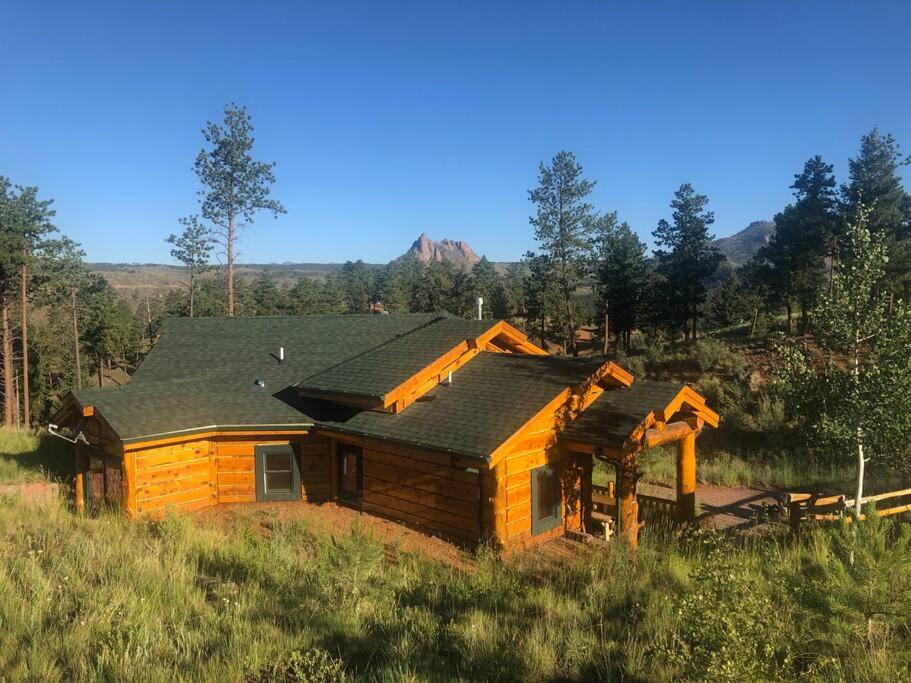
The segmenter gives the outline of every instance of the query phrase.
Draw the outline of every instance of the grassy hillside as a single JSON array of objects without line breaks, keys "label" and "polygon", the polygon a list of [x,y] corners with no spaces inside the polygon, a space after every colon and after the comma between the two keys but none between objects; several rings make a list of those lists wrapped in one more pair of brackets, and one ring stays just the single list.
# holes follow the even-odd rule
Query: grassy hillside
[{"label": "grassy hillside", "polygon": [[[356,680],[731,680],[901,680],[911,663],[911,531],[906,525],[862,524],[858,535],[841,529],[811,533],[797,546],[775,537],[735,542],[708,531],[676,535],[647,527],[638,557],[632,561],[621,544],[567,556],[531,553],[503,561],[487,550],[466,558],[467,567],[444,564],[419,553],[397,552],[356,524],[331,536],[309,523],[306,505],[295,515],[279,515],[248,506],[229,516],[229,523],[198,515],[132,523],[113,513],[94,518],[77,516],[63,502],[38,510],[8,497],[0,499],[0,670],[9,680]],[[35,470],[35,441],[5,431],[0,434],[0,459],[19,470]]]},{"label": "grassy hillside", "polygon": [[[162,264],[136,264],[92,263],[88,266],[92,271],[100,274],[128,299],[137,299],[144,298],[147,292],[153,298],[175,288],[182,286],[187,276],[179,266]],[[280,264],[237,264],[236,269],[237,274],[254,280],[263,270],[270,272],[281,285],[291,286],[301,276],[320,279],[340,271],[343,264],[292,263]],[[214,277],[215,270],[202,274],[202,277]],[[367,264],[379,269],[382,264]]]}]

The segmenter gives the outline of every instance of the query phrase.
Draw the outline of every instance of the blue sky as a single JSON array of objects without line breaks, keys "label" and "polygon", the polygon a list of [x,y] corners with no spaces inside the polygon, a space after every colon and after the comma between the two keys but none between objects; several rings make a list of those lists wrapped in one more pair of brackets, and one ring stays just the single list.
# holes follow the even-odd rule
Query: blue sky
[{"label": "blue sky", "polygon": [[56,199],[60,228],[83,244],[91,261],[169,262],[165,238],[197,204],[193,160],[202,144],[201,127],[230,100],[246,105],[255,118],[258,157],[277,162],[274,194],[289,211],[277,220],[261,217],[242,241],[241,262],[388,260],[401,253],[420,232],[467,241],[494,260],[514,260],[533,245],[527,190],[535,184],[537,164],[561,149],[573,150],[597,186],[592,201],[600,210],[615,210],[647,239],[681,182],[688,181],[712,200],[718,237],[736,232],[752,220],[770,218],[789,199],[791,177],[813,153],[834,162],[841,181],[862,134],[875,126],[891,133],[911,153],[911,4],[867,2],[553,2],[415,3],[189,2],[56,3],[7,1],[0,22],[0,173]]}]

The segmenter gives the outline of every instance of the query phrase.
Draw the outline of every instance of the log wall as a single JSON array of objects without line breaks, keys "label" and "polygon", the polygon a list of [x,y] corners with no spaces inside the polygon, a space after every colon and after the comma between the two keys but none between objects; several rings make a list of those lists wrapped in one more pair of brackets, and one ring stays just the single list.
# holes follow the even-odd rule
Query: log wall
[{"label": "log wall", "polygon": [[326,437],[311,435],[274,435],[210,434],[165,443],[132,445],[124,458],[126,508],[132,514],[160,512],[170,509],[177,511],[192,510],[220,503],[256,502],[255,469],[255,446],[293,443],[298,453],[301,476],[301,497],[303,501],[320,502],[331,497],[330,470],[330,441]]},{"label": "log wall", "polygon": [[363,454],[363,496],[361,508],[365,512],[403,523],[426,532],[457,542],[475,544],[480,537],[481,529],[480,515],[481,475],[475,461],[464,461],[440,452],[363,439],[347,438],[340,440],[361,447]]}]

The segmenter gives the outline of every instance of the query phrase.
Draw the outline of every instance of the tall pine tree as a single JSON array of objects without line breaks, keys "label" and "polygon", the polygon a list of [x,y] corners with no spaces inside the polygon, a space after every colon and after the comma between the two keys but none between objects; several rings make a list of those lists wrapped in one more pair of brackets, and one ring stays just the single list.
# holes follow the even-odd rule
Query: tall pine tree
[{"label": "tall pine tree", "polygon": [[603,352],[607,353],[609,349],[609,336],[612,331],[625,349],[629,349],[631,333],[640,323],[642,308],[646,300],[649,284],[649,265],[645,255],[646,246],[631,229],[627,223],[618,223],[616,213],[602,215],[596,223],[593,242],[593,263],[603,318]]},{"label": "tall pine tree", "polygon": [[706,280],[714,274],[724,258],[712,243],[714,237],[709,231],[709,226],[714,223],[714,213],[706,210],[708,196],[697,194],[690,183],[683,183],[675,193],[671,206],[674,210],[671,224],[662,218],[653,234],[660,249],[655,252],[660,273],[663,277],[663,291],[661,297],[671,323],[684,326],[685,336],[695,342],[697,338],[698,321],[702,315],[702,306],[706,298]]},{"label": "tall pine tree", "polygon": [[205,190],[201,191],[201,215],[214,225],[217,238],[225,250],[226,262],[227,316],[235,315],[235,289],[234,266],[236,255],[237,231],[251,224],[257,211],[267,211],[276,217],[285,211],[280,202],[270,198],[271,186],[276,180],[273,171],[275,164],[256,161],[252,155],[254,140],[251,118],[244,107],[229,103],[224,109],[223,125],[209,121],[202,132],[210,148],[201,150],[196,159],[195,170]]},{"label": "tall pine tree", "polygon": [[592,206],[587,200],[595,184],[582,176],[582,167],[571,152],[562,151],[554,156],[549,166],[542,162],[539,167],[538,187],[529,191],[529,198],[537,207],[536,215],[529,219],[535,230],[535,236],[548,259],[559,287],[559,294],[565,314],[565,329],[564,338],[574,356],[578,354],[575,331],[574,296],[585,269],[595,215]]},{"label": "tall pine tree", "polygon": [[857,214],[861,205],[869,212],[869,229],[875,234],[883,235],[889,248],[890,256],[884,279],[892,294],[904,295],[907,300],[911,294],[911,197],[905,190],[898,172],[899,168],[911,162],[911,157],[903,158],[900,147],[891,134],[882,135],[876,128],[862,137],[858,156],[849,160],[849,181],[841,189],[846,214],[850,216]]}]

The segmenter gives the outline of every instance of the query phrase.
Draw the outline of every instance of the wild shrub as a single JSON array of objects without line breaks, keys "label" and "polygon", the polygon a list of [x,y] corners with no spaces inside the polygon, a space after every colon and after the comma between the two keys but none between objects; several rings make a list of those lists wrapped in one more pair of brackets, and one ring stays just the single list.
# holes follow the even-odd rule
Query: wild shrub
[{"label": "wild shrub", "polygon": [[673,609],[679,626],[663,654],[677,664],[684,679],[710,681],[781,680],[790,677],[791,654],[787,642],[780,638],[775,607],[762,574],[753,563],[754,558],[748,553],[731,552],[729,542],[716,532],[703,529],[691,529],[683,542],[702,557],[702,561],[693,580],[693,589],[674,600]]},{"label": "wild shrub", "polygon": [[325,650],[318,648],[312,648],[305,650],[294,649],[288,656],[286,661],[270,664],[247,675],[245,680],[254,683],[343,683],[346,679],[343,662]]},{"label": "wild shrub", "polygon": [[692,348],[692,356],[700,370],[704,372],[710,372],[720,368],[721,364],[730,357],[731,351],[725,343],[713,337],[707,337],[698,341]]}]

